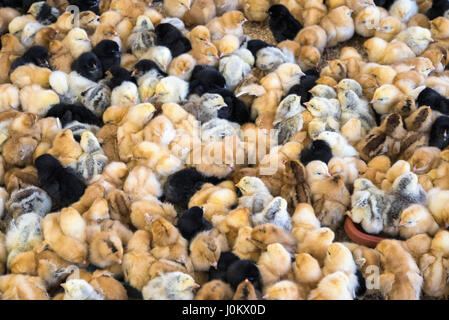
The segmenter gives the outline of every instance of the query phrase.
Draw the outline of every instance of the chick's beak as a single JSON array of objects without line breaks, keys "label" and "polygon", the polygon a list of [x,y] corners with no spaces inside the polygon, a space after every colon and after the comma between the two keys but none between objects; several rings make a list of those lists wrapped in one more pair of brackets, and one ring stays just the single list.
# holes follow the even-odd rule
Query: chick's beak
[{"label": "chick's beak", "polygon": [[402,221],[397,225],[400,227],[404,226],[406,223]]},{"label": "chick's beak", "polygon": [[200,286],[200,284],[196,283],[194,283],[194,288],[199,288]]},{"label": "chick's beak", "polygon": [[377,99],[373,99],[369,102],[372,104],[378,102],[378,100]]},{"label": "chick's beak", "polygon": [[216,270],[217,270],[218,265],[217,261],[215,261],[212,263],[212,267]]}]

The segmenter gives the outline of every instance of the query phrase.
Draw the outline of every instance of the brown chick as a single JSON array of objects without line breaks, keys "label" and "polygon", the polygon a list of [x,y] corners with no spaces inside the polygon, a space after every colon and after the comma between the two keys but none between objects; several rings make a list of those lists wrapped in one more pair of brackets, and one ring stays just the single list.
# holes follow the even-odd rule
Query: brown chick
[{"label": "brown chick", "polygon": [[79,19],[80,27],[85,30],[88,34],[89,35],[93,34],[97,26],[100,24],[100,20],[98,16],[92,11],[82,11],[81,13],[80,11]]},{"label": "brown chick", "polygon": [[288,280],[283,280],[266,287],[263,298],[271,300],[303,300],[305,299],[303,291],[295,282]]},{"label": "brown chick", "polygon": [[155,258],[160,259],[162,258],[177,261],[186,261],[188,256],[187,247],[188,243],[179,233],[178,229],[165,219],[163,218],[158,218],[151,223],[152,239],[153,247],[154,247],[151,251],[151,253]]},{"label": "brown chick", "polygon": [[150,269],[152,265],[156,260],[151,254],[150,251],[151,234],[149,232],[142,230],[137,230],[128,243],[127,251],[123,257],[123,261],[122,265],[125,278],[126,281],[139,290],[143,288],[150,279]]},{"label": "brown chick", "polygon": [[416,263],[412,256],[405,248],[405,244],[397,240],[383,240],[375,247],[381,254],[381,259],[383,271],[380,277],[380,290],[384,297],[390,300],[418,300],[420,296],[423,279]]},{"label": "brown chick", "polygon": [[110,4],[109,10],[113,10],[118,12],[123,16],[135,19],[139,16],[144,14],[145,10],[148,6],[145,2],[141,1],[133,0],[112,0]]},{"label": "brown chick", "polygon": [[335,237],[334,233],[331,229],[327,228],[319,228],[309,232],[302,243],[298,245],[298,253],[307,253],[311,255],[319,262],[320,266],[324,265],[324,260],[327,254],[327,250],[328,246],[332,243]]},{"label": "brown chick", "polygon": [[246,17],[251,21],[261,22],[265,20],[268,16],[267,12],[270,6],[270,1],[266,0],[244,0],[243,3],[243,11]]},{"label": "brown chick", "polygon": [[205,231],[200,233],[191,241],[189,249],[190,249],[190,255],[195,271],[208,271],[211,266],[217,269],[218,260],[220,256],[222,248],[215,238],[210,235],[211,232]]},{"label": "brown chick", "polygon": [[345,6],[341,6],[334,9],[330,10],[328,14],[321,20],[320,25],[327,33],[327,47],[331,47],[336,45],[340,42],[343,42],[350,39],[354,34],[355,29],[353,20],[351,16],[352,10]]},{"label": "brown chick", "polygon": [[49,300],[49,296],[45,288],[45,283],[40,277],[36,277],[16,274],[9,274],[0,277],[0,284],[1,300]]},{"label": "brown chick", "polygon": [[422,289],[425,294],[431,297],[446,297],[449,293],[449,289],[447,285],[447,268],[449,265],[448,260],[444,258],[442,254],[437,252],[431,252],[423,255],[419,260],[419,267],[422,273],[424,281]]},{"label": "brown chick", "polygon": [[102,231],[98,233],[92,240],[89,247],[89,259],[91,263],[101,268],[105,268],[110,266],[114,264],[122,264],[123,254],[123,245],[121,239],[115,233]]},{"label": "brown chick", "polygon": [[243,227],[239,229],[237,237],[233,246],[232,251],[235,254],[241,259],[247,259],[256,262],[258,261],[260,255],[260,251],[259,247],[255,245],[251,238],[251,234],[253,229],[248,226],[247,227]]},{"label": "brown chick", "polygon": [[208,28],[202,25],[199,25],[195,27],[187,34],[187,38],[190,40],[192,47],[195,47],[197,44],[205,42],[210,42],[210,32]]},{"label": "brown chick", "polygon": [[293,266],[293,271],[295,276],[295,280],[301,285],[309,290],[316,286],[323,276],[320,266],[318,262],[314,257],[307,253],[301,253],[299,254],[295,254],[295,263]]},{"label": "brown chick", "polygon": [[407,249],[412,255],[417,262],[419,262],[419,258],[424,254],[429,252],[431,248],[432,237],[431,239],[429,235],[425,234],[427,233],[423,233],[414,236],[406,240],[405,243],[407,247]]},{"label": "brown chick", "polygon": [[188,81],[190,78],[193,70],[196,65],[196,61],[190,54],[186,53],[180,55],[172,60],[168,68],[167,73],[172,76],[176,76],[184,80]]},{"label": "brown chick", "polygon": [[247,20],[242,12],[235,10],[224,13],[221,17],[217,17],[211,20],[206,26],[209,30],[211,34],[211,40],[213,41],[218,40],[227,34],[231,34],[236,36],[240,38],[243,36],[243,31],[242,24]]},{"label": "brown chick", "polygon": [[51,27],[44,27],[37,31],[35,35],[34,41],[34,45],[39,45],[44,47],[47,49],[49,49],[50,42],[56,39],[59,33],[59,31]]},{"label": "brown chick", "polygon": [[252,283],[247,279],[246,279],[238,285],[235,292],[233,297],[232,300],[258,300],[255,289]]},{"label": "brown chick", "polygon": [[226,283],[220,280],[213,280],[208,282],[202,286],[195,296],[195,300],[229,300],[233,297],[233,293],[231,287]]},{"label": "brown chick", "polygon": [[214,0],[194,0],[191,6],[190,10],[187,11],[182,18],[186,26],[197,25],[205,25],[216,16],[216,8]]},{"label": "brown chick", "polygon": [[169,0],[163,3],[165,13],[169,16],[172,17],[180,18],[181,19],[191,8],[191,0]]},{"label": "brown chick", "polygon": [[112,40],[118,42],[119,46],[121,46],[121,41],[119,36],[114,26],[106,24],[100,24],[95,30],[95,31],[91,37],[92,47],[96,46],[101,40],[107,40],[105,39]]},{"label": "brown chick", "polygon": [[314,47],[318,49],[320,53],[322,53],[327,43],[327,38],[326,31],[318,25],[309,26],[304,28],[299,31],[294,40],[299,43],[301,47],[306,46],[310,46]]},{"label": "brown chick", "polygon": [[254,227],[251,233],[251,241],[258,247],[264,251],[267,247],[267,246],[274,243],[278,243],[282,245],[291,252],[293,252],[296,242],[292,235],[288,233],[282,228],[270,223],[267,223]]},{"label": "brown chick", "polygon": [[9,23],[16,17],[20,16],[20,12],[15,9],[11,7],[3,7],[1,8],[0,9],[0,33],[3,34],[8,28]]},{"label": "brown chick", "polygon": [[212,223],[221,233],[226,235],[228,242],[230,246],[234,246],[237,237],[240,229],[246,226],[251,226],[250,215],[250,209],[246,207],[238,207],[230,212],[226,216],[222,215],[216,215],[212,217]]},{"label": "brown chick", "polygon": [[10,75],[11,82],[15,85],[20,88],[31,85],[36,84],[44,88],[49,88],[49,77],[51,73],[51,70],[47,68],[42,68],[37,66],[33,64],[26,64],[28,65],[23,65],[16,68]]},{"label": "brown chick", "polygon": [[262,253],[258,261],[257,265],[261,273],[264,285],[269,285],[279,281],[290,271],[291,267],[291,257],[289,253],[280,243],[274,243],[267,246],[266,251]]},{"label": "brown chick", "polygon": [[37,141],[31,137],[27,136],[18,137],[14,135],[3,143],[2,150],[6,164],[16,166],[22,167],[32,163],[32,156],[37,145]]},{"label": "brown chick", "polygon": [[219,56],[218,55],[218,50],[212,43],[208,42],[202,42],[198,44],[192,49],[192,50],[188,52],[196,61],[196,63],[201,65],[203,64],[212,66],[216,66],[218,63]]},{"label": "brown chick", "polygon": [[69,129],[62,130],[55,136],[53,143],[53,147],[47,152],[59,160],[62,164],[66,166],[74,163],[80,157],[83,152],[78,142],[74,139],[72,131]]},{"label": "brown chick", "polygon": [[71,65],[73,61],[73,58],[68,48],[64,46],[62,42],[57,40],[54,40],[49,43],[50,65],[53,70],[59,70],[64,72],[68,74],[71,72]]},{"label": "brown chick", "polygon": [[122,284],[118,280],[114,279],[112,274],[106,271],[100,270],[96,270],[93,274],[91,279],[89,283],[96,291],[101,293],[104,296],[105,300],[127,300],[128,298],[126,290]]}]

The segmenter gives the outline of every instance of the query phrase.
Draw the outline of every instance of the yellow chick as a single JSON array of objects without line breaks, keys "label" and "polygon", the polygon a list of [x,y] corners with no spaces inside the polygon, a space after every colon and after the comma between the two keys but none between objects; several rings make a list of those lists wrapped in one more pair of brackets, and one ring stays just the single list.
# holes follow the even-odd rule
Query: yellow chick
[{"label": "yellow chick", "polygon": [[19,95],[20,102],[23,110],[29,112],[39,115],[44,116],[51,107],[51,106],[60,102],[59,96],[52,90],[46,90],[36,84],[32,84],[34,85],[27,86],[21,89]]},{"label": "yellow chick", "polygon": [[401,236],[406,239],[418,234],[426,233],[432,236],[439,230],[439,226],[425,206],[414,204],[402,211],[401,215],[401,219],[399,223],[399,232]]}]

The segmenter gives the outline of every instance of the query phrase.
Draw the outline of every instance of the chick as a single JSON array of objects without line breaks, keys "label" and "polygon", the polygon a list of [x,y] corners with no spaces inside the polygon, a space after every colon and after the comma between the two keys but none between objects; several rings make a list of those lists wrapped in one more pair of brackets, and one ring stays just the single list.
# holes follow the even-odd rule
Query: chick
[{"label": "chick", "polygon": [[36,84],[32,84],[34,85],[27,86],[20,90],[19,97],[20,102],[24,111],[29,112],[40,115],[45,115],[50,108],[54,105],[60,103],[59,97],[54,91],[50,90],[46,90]]},{"label": "chick", "polygon": [[[221,58],[219,64],[219,71],[222,73],[226,80],[226,84],[230,90],[234,90],[241,81],[245,75],[249,73],[251,69],[251,65],[245,62],[239,55],[235,54],[230,54],[232,55]],[[244,48],[239,50],[245,50]]]},{"label": "chick", "polygon": [[438,231],[439,227],[428,210],[422,205],[414,204],[405,209],[401,214],[401,219],[399,223],[399,232],[402,237],[407,239],[413,236],[418,234],[427,233],[432,236]]},{"label": "chick", "polygon": [[385,84],[378,88],[374,93],[373,98],[371,102],[374,110],[379,114],[387,114],[393,111],[392,109],[395,103],[399,100],[402,95],[402,93],[395,85]]},{"label": "chick", "polygon": [[398,18],[403,22],[408,22],[412,16],[416,15],[418,12],[418,6],[415,0],[396,0],[391,6],[389,9],[389,14]]},{"label": "chick", "polygon": [[154,27],[150,19],[146,16],[139,16],[133,29],[131,34],[128,38],[126,43],[126,47],[130,49],[133,54],[139,59],[148,49],[156,44],[156,35],[154,31]]},{"label": "chick", "polygon": [[308,233],[301,244],[299,244],[298,253],[307,253],[314,257],[319,263],[321,267],[324,263],[325,258],[327,254],[327,249],[329,245],[333,242],[335,235],[331,229],[325,227],[313,230]]},{"label": "chick", "polygon": [[79,28],[75,28],[70,30],[66,37],[64,38],[63,43],[70,51],[73,59],[77,59],[82,53],[88,52],[92,49],[91,42],[87,34],[83,29]]},{"label": "chick", "polygon": [[242,38],[243,32],[242,24],[247,20],[242,12],[235,10],[224,13],[221,17],[216,17],[206,24],[206,26],[209,30],[211,34],[211,40],[214,41],[218,40],[227,34],[231,34]]},{"label": "chick", "polygon": [[257,264],[262,276],[263,282],[265,286],[272,284],[279,281],[291,268],[291,257],[289,253],[280,243],[274,243],[267,246],[266,251],[262,253],[259,259]]},{"label": "chick", "polygon": [[167,15],[172,17],[181,18],[191,9],[191,1],[189,0],[170,0],[168,1],[163,3],[164,10]]},{"label": "chick", "polygon": [[303,300],[304,298],[303,293],[301,289],[295,282],[288,280],[283,280],[269,286],[265,290],[265,294],[263,297],[264,299],[275,300]]},{"label": "chick", "polygon": [[308,297],[308,300],[353,300],[355,295],[352,286],[350,278],[342,271],[338,271],[328,275],[322,279],[319,283],[317,288],[311,291]]},{"label": "chick", "polygon": [[415,27],[410,27],[396,35],[395,39],[403,42],[407,44],[412,50],[415,54],[417,56],[421,55],[425,50],[428,46],[430,42],[433,42],[433,39],[431,37],[431,32],[427,29],[417,26]]},{"label": "chick", "polygon": [[15,86],[11,84],[1,84],[0,87],[0,92],[1,96],[0,101],[0,110],[3,111],[7,111],[11,109],[17,109],[20,104],[19,99],[19,89]]},{"label": "chick", "polygon": [[380,38],[386,41],[390,41],[404,28],[404,24],[402,23],[400,19],[394,16],[389,16],[381,19],[377,28],[376,28],[374,36],[378,38]]},{"label": "chick", "polygon": [[149,48],[141,57],[141,59],[145,59],[153,61],[158,65],[158,67],[162,69],[162,71],[166,72],[169,65],[172,60],[172,55],[170,51],[167,47],[163,46],[156,46]]},{"label": "chick", "polygon": [[283,63],[288,62],[287,58],[281,50],[277,48],[273,47],[267,47],[262,49],[257,52],[256,61],[256,67],[267,73],[272,72]]},{"label": "chick", "polygon": [[12,274],[8,274],[0,277],[0,291],[2,294],[2,300],[49,300],[50,298],[45,288],[45,284],[43,280],[39,277],[35,277],[26,275]]},{"label": "chick", "polygon": [[445,228],[449,224],[448,211],[444,205],[445,201],[449,198],[449,192],[445,190],[440,190],[439,188],[435,188],[428,191],[428,208],[433,217],[440,227]]},{"label": "chick", "polygon": [[188,11],[184,14],[183,19],[187,26],[194,25],[205,25],[216,16],[216,6],[213,0],[195,0]]},{"label": "chick", "polygon": [[251,282],[247,279],[246,279],[238,285],[233,296],[233,300],[258,300],[255,289]]},{"label": "chick", "polygon": [[420,271],[415,261],[410,253],[406,250],[404,245],[399,240],[383,240],[375,247],[381,254],[381,261],[383,272],[380,276],[380,290],[385,298],[393,300],[397,299],[406,300],[419,300],[423,280]]},{"label": "chick", "polygon": [[352,147],[342,135],[336,132],[325,131],[319,134],[318,139],[326,141],[332,149],[332,154],[336,156],[342,157],[346,157],[357,156],[358,152]]},{"label": "chick", "polygon": [[232,299],[233,293],[229,285],[224,282],[220,280],[212,280],[203,285],[196,295],[194,300],[227,300]]},{"label": "chick", "polygon": [[269,16],[269,26],[272,33],[277,42],[280,42],[286,40],[293,40],[302,27],[302,25],[294,18],[286,7],[281,4],[277,4],[271,6],[267,12]]},{"label": "chick", "polygon": [[29,7],[28,12],[29,13],[40,23],[44,25],[49,25],[55,22],[60,14],[59,10],[53,7],[52,7],[44,1],[38,1],[40,2],[35,2]]},{"label": "chick", "polygon": [[216,66],[218,62],[219,57],[218,54],[218,49],[212,43],[208,42],[202,42],[198,44],[192,49],[192,50],[188,52],[196,61],[198,65],[205,65]]},{"label": "chick", "polygon": [[177,103],[183,101],[186,97],[188,93],[189,88],[189,84],[185,81],[177,77],[173,76],[169,76],[160,80],[155,89],[155,94],[158,102],[166,103],[167,102],[173,102]]},{"label": "chick", "polygon": [[239,205],[246,207],[250,209],[252,213],[256,213],[260,212],[265,208],[266,208],[273,198],[265,185],[262,180],[256,177],[243,177],[236,186],[237,186],[242,194],[242,197],[239,198]]},{"label": "chick", "polygon": [[334,46],[340,42],[343,42],[350,39],[353,35],[355,31],[354,23],[351,16],[352,10],[346,6],[341,6],[334,9],[330,10],[328,14],[321,20],[320,25],[327,33],[327,46],[330,47]]},{"label": "chick", "polygon": [[266,206],[262,212],[255,214],[252,218],[254,225],[258,225],[266,223],[273,223],[273,224],[283,228],[287,231],[291,231],[291,221],[289,213],[287,211],[287,204],[286,200],[280,197],[276,197]]},{"label": "chick", "polygon": [[373,6],[367,6],[360,10],[354,20],[355,26],[355,32],[360,35],[364,37],[371,37],[375,35],[376,30],[378,27],[382,18],[383,18],[383,14],[379,7]]},{"label": "chick", "polygon": [[193,290],[199,286],[190,275],[180,272],[171,272],[150,280],[142,289],[142,295],[145,300],[192,300],[194,296]]},{"label": "chick", "polygon": [[180,55],[172,60],[169,65],[167,72],[168,74],[172,76],[176,76],[182,79],[183,80],[188,81],[190,78],[193,70],[196,64],[196,61],[190,54],[187,53]]},{"label": "chick", "polygon": [[96,291],[86,280],[80,279],[71,279],[62,284],[65,291],[64,295],[63,300],[104,300],[104,296]]}]

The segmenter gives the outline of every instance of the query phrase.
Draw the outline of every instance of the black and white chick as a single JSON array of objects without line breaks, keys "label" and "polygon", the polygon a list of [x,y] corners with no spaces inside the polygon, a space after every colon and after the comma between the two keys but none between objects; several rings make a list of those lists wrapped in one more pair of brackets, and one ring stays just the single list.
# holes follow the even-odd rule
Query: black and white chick
[{"label": "black and white chick", "polygon": [[436,119],[431,128],[429,140],[429,146],[432,146],[437,147],[442,150],[449,146],[449,117],[447,116],[441,116]]},{"label": "black and white chick", "polygon": [[14,60],[9,71],[10,73],[15,70],[19,66],[31,63],[36,65],[36,66],[45,68],[49,68],[49,57],[48,52],[46,48],[41,46],[33,46],[27,50],[22,56]]},{"label": "black and white chick", "polygon": [[318,72],[312,69],[306,71],[304,76],[300,78],[300,83],[292,86],[289,90],[287,94],[287,96],[291,94],[295,94],[301,97],[301,102],[304,103],[308,102],[312,97],[312,95],[309,91],[315,86],[316,82],[316,80],[320,77]]},{"label": "black and white chick", "polygon": [[179,218],[176,225],[181,234],[186,240],[190,241],[200,232],[212,229],[212,225],[203,216],[203,209],[197,206],[194,206],[185,211]]},{"label": "black and white chick", "polygon": [[43,154],[36,159],[34,164],[38,172],[38,177],[41,187],[49,194],[53,201],[53,205],[59,208],[66,207],[79,200],[84,193],[86,187],[82,180],[80,180],[69,168],[64,168],[58,160],[49,154]]},{"label": "black and white chick", "polygon": [[106,79],[107,83],[111,90],[112,90],[116,87],[121,85],[124,81],[128,81],[137,84],[137,81],[133,73],[124,68],[123,68],[118,65],[114,65],[108,70]]},{"label": "black and white chick", "polygon": [[214,89],[226,89],[226,81],[222,74],[218,70],[213,67],[205,65],[198,65],[193,69],[189,84],[189,94],[196,94],[201,95]]},{"label": "black and white chick", "polygon": [[56,21],[60,14],[59,10],[51,6],[44,1],[40,1],[38,2],[34,2],[30,7],[27,12],[33,16],[38,22],[44,25],[49,25],[56,22]]},{"label": "black and white chick", "polygon": [[215,184],[221,181],[219,178],[211,176],[212,177],[208,177],[199,172],[194,168],[194,167],[190,167],[181,170],[169,176],[168,176],[163,188],[164,190],[165,200],[184,208],[186,208],[190,199],[201,187],[205,183],[211,183]]},{"label": "black and white chick", "polygon": [[188,112],[194,115],[196,119],[202,123],[206,122],[210,120],[218,117],[222,109],[229,109],[222,96],[218,94],[206,93],[199,97],[196,95],[191,95],[189,98],[189,102],[183,106]]},{"label": "black and white chick", "polygon": [[213,89],[209,90],[210,93],[214,93],[218,94],[222,96],[225,102],[228,107],[226,108],[221,108],[217,114],[218,118],[226,119],[232,122],[235,122],[242,125],[250,121],[250,111],[243,101],[236,97],[233,92],[227,89],[217,88],[219,89]]},{"label": "black and white chick", "polygon": [[176,28],[176,27],[169,23],[160,23],[155,29],[156,37],[157,35],[156,41],[156,45],[160,46],[164,46],[169,48],[173,58],[178,56],[191,50],[192,48],[190,41],[183,35],[181,31]]},{"label": "black and white chick", "polygon": [[81,92],[80,97],[80,101],[84,106],[95,114],[98,118],[102,118],[104,112],[111,104],[111,89],[108,85],[108,80],[102,79],[95,85],[88,87],[85,91]]},{"label": "black and white chick", "polygon": [[327,164],[333,156],[331,147],[325,140],[316,139],[307,145],[301,152],[300,156],[300,160],[303,164],[305,166],[310,162],[315,160],[319,160]]},{"label": "black and white chick", "polygon": [[66,126],[69,122],[77,121],[83,123],[90,124],[98,126],[102,126],[102,121],[91,111],[82,105],[61,103],[53,106],[47,113],[45,117],[52,117],[59,118],[62,126]]},{"label": "black and white chick", "polygon": [[392,194],[394,198],[392,203],[391,208],[388,212],[385,211],[383,216],[384,226],[383,231],[390,235],[397,235],[398,231],[398,227],[402,211],[412,204],[417,204],[426,205],[427,199],[427,194],[419,183],[417,175],[411,172],[407,172],[396,178],[392,186]]},{"label": "black and white chick", "polygon": [[254,40],[250,40],[243,44],[242,47],[245,47],[251,52],[255,59],[256,59],[258,51],[264,48],[269,47],[273,47],[273,46],[262,40],[258,39],[252,39]]},{"label": "black and white chick", "polygon": [[102,69],[104,73],[114,66],[120,66],[121,59],[121,55],[120,49],[118,43],[112,40],[106,39],[99,42],[92,50],[92,51],[98,58],[101,61]]},{"label": "black and white chick", "polygon": [[280,4],[276,4],[271,6],[267,12],[269,16],[269,26],[272,33],[274,37],[277,42],[281,42],[285,40],[293,40],[296,36],[298,32],[302,29],[301,23],[294,18],[288,9],[288,8]]},{"label": "black and white chick", "polygon": [[103,78],[103,73],[102,64],[98,57],[92,52],[86,52],[82,54],[72,63],[71,67],[72,71],[75,71],[82,76],[90,80],[95,82]]}]

